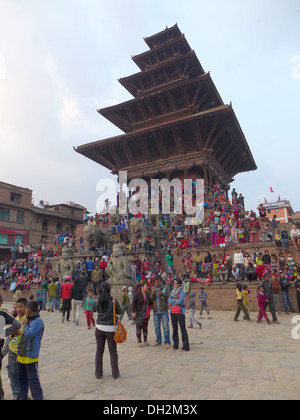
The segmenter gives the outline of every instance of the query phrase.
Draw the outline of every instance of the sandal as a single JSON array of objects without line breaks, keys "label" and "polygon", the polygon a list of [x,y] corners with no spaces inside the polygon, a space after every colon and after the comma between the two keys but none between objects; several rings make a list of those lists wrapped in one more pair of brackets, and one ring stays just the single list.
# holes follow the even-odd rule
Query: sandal
[{"label": "sandal", "polygon": [[138,343],[138,347],[143,348],[145,346],[141,343]]},{"label": "sandal", "polygon": [[148,342],[144,342],[144,346],[149,346],[150,344]]}]

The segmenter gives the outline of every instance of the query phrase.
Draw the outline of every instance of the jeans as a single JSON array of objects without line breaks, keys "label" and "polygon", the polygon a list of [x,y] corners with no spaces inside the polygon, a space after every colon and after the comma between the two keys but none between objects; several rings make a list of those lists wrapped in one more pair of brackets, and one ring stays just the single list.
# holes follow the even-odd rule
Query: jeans
[{"label": "jeans", "polygon": [[126,312],[129,319],[130,320],[132,320],[132,315],[130,309],[130,305],[128,304],[124,304],[122,307],[122,312],[120,316],[119,317],[119,321],[121,321],[125,313]]},{"label": "jeans", "polygon": [[43,309],[46,309],[47,297],[47,291],[45,290],[43,290],[43,298],[42,296],[43,304]]},{"label": "jeans", "polygon": [[280,299],[280,294],[274,294],[274,301],[275,307],[277,310],[279,314],[281,314]]},{"label": "jeans", "polygon": [[283,246],[286,250],[288,247],[288,239],[283,238],[282,240]]},{"label": "jeans", "polygon": [[188,336],[185,324],[185,315],[183,314],[175,314],[171,313],[171,320],[173,331],[173,347],[174,349],[178,349],[179,345],[178,324],[180,328],[182,337],[182,341],[183,345],[182,344],[182,349],[188,351],[190,350]]},{"label": "jeans", "polygon": [[282,294],[283,304],[285,312],[288,312],[288,305],[290,308],[291,312],[295,312],[288,292],[286,292],[282,291],[281,294]]},{"label": "jeans", "polygon": [[50,310],[53,311],[55,306],[57,305],[56,302],[56,298],[57,300],[56,296],[49,296],[48,306],[48,310],[52,309]]},{"label": "jeans", "polygon": [[10,380],[11,388],[13,396],[14,397],[19,399],[20,395],[19,376],[19,370],[17,360],[17,354],[12,353],[9,349],[8,354],[8,364],[7,368],[8,372],[8,376]]},{"label": "jeans", "polygon": [[43,400],[43,394],[39,379],[38,370],[38,363],[37,362],[33,363],[26,364],[18,363],[19,370],[20,392],[20,400],[28,400],[28,387],[30,390],[33,400]]},{"label": "jeans", "polygon": [[156,336],[156,342],[160,344],[162,343],[161,327],[161,323],[163,327],[164,339],[164,344],[170,344],[169,320],[169,316],[168,311],[167,311],[159,313],[155,312],[153,312],[153,314],[154,324]]},{"label": "jeans", "polygon": [[240,263],[237,263],[236,266],[240,271],[240,276],[242,279],[243,281],[245,278],[245,269],[244,264]]}]

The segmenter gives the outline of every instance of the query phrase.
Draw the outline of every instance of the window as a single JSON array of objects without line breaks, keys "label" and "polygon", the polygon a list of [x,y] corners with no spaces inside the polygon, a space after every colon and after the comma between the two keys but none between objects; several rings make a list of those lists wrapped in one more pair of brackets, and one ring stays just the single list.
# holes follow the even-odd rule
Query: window
[{"label": "window", "polygon": [[15,244],[21,244],[22,242],[22,235],[15,235]]},{"label": "window", "polygon": [[8,209],[0,208],[0,220],[5,221],[9,221],[10,215],[10,210]]},{"label": "window", "polygon": [[23,223],[24,221],[24,213],[22,212],[17,212],[17,216],[16,221],[18,223]]},{"label": "window", "polygon": [[0,244],[7,244],[8,242],[8,235],[4,234],[0,234]]},{"label": "window", "polygon": [[14,203],[20,204],[21,202],[22,195],[18,193],[15,193],[11,192],[10,197],[10,201]]},{"label": "window", "polygon": [[62,223],[60,222],[58,222],[56,228],[56,232],[57,234],[62,232]]},{"label": "window", "polygon": [[42,225],[42,230],[44,231],[48,231],[48,220],[46,219],[44,219]]}]

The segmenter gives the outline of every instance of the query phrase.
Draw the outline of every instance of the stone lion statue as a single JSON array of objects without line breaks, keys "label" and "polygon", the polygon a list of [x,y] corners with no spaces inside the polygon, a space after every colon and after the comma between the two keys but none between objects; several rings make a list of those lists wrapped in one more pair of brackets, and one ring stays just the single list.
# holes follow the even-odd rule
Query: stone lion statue
[{"label": "stone lion statue", "polygon": [[124,254],[124,244],[114,244],[113,247],[113,252],[109,260],[106,268],[106,272],[108,276],[108,282],[113,283],[123,284],[127,284],[132,282],[132,273],[129,260]]}]

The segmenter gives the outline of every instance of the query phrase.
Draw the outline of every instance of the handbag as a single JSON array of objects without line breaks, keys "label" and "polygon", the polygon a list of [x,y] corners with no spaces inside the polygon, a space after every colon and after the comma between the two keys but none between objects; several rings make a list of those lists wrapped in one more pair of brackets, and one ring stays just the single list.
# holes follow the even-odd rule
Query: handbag
[{"label": "handbag", "polygon": [[115,300],[115,298],[113,298],[113,318],[114,326],[116,326],[117,325],[117,330],[114,334],[114,341],[117,343],[123,343],[127,338],[127,331],[123,325],[119,320],[118,324],[118,326],[116,322]]}]

